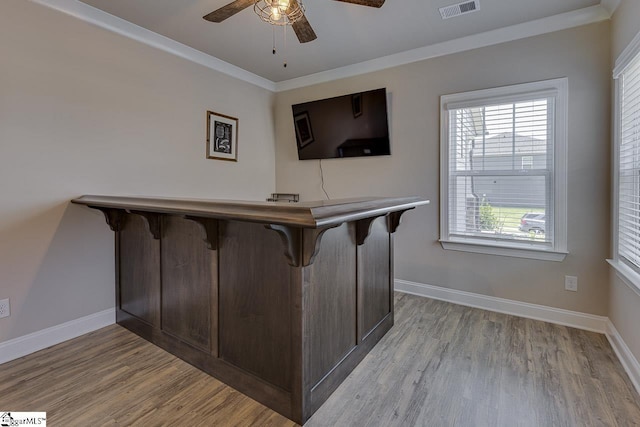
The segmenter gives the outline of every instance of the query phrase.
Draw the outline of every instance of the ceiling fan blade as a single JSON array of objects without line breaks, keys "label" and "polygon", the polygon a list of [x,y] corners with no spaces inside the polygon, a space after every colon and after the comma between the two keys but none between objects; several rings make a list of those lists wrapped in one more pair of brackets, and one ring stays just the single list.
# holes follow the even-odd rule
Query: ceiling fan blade
[{"label": "ceiling fan blade", "polygon": [[385,0],[335,0],[338,1],[361,5],[379,8],[384,4]]},{"label": "ceiling fan blade", "polygon": [[[293,23],[292,27],[300,43],[306,43],[317,39],[317,36],[314,31],[307,19],[304,13],[297,21]],[[288,11],[299,7],[299,4],[297,0],[290,0],[289,5]]]},{"label": "ceiling fan blade", "polygon": [[300,43],[305,43],[310,42],[318,38],[313,29],[308,21],[304,15],[299,20],[293,23],[292,27]]},{"label": "ceiling fan blade", "polygon": [[203,17],[206,20],[212,22],[221,22],[241,11],[254,4],[255,0],[236,0],[210,13]]}]

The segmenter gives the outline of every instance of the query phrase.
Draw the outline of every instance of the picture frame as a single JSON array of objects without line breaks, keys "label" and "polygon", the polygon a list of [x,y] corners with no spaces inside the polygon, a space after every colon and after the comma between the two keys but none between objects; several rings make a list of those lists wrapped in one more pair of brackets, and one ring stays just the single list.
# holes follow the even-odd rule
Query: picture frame
[{"label": "picture frame", "polygon": [[238,162],[238,126],[239,120],[233,117],[211,111],[207,111],[207,132],[206,155],[207,159],[213,159]]},{"label": "picture frame", "polygon": [[296,139],[299,147],[302,148],[314,142],[313,132],[312,129],[309,114],[306,110],[294,116],[294,120],[296,135]]},{"label": "picture frame", "polygon": [[363,114],[362,95],[361,93],[357,93],[352,95],[352,107],[353,117],[355,118],[359,117]]}]

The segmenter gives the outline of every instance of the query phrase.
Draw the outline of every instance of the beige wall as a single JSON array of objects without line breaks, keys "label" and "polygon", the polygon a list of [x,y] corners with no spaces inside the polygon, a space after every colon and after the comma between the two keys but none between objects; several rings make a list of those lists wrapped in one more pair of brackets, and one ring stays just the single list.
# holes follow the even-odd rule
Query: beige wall
[{"label": "beige wall", "polygon": [[[640,331],[638,327],[640,323],[640,296],[622,281],[613,271],[610,272],[611,292],[608,313],[612,322],[636,358],[640,361]],[[640,0],[622,0],[612,20],[612,52],[614,61],[632,40],[640,30]]]},{"label": "beige wall", "polygon": [[[1,0],[0,13],[0,299],[11,298],[12,316],[0,320],[0,342],[100,311],[114,306],[113,237],[100,212],[69,204],[69,199],[87,193],[223,198],[262,199],[275,188],[275,165],[272,93],[25,0]],[[239,163],[205,159],[206,117],[207,108],[239,118]]]},{"label": "beige wall", "polygon": [[[291,104],[386,86],[389,95],[392,153],[391,157],[327,160],[322,162],[327,192],[333,198],[369,195],[418,195],[432,200],[432,205],[407,213],[396,237],[396,278],[599,315],[607,315],[608,273],[605,261],[609,247],[609,178],[610,56],[610,23],[605,22],[419,62],[373,73],[276,94],[276,179],[278,191],[299,192],[304,199],[322,199],[318,161],[298,161],[291,111]],[[568,237],[570,254],[560,263],[448,251],[443,250],[438,242],[439,230],[439,96],[446,94],[560,77],[569,77],[569,96]],[[579,279],[579,293],[564,291],[564,275],[576,275]]]}]

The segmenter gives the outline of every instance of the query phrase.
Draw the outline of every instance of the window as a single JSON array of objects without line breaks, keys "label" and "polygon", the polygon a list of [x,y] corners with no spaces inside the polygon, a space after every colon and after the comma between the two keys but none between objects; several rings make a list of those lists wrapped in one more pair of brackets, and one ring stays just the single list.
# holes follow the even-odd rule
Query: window
[{"label": "window", "polygon": [[566,256],[566,162],[567,78],[547,81],[441,96],[441,243],[445,249],[460,250],[510,256],[560,261]]},{"label": "window", "polygon": [[614,222],[613,226],[614,246],[614,259],[609,261],[632,287],[640,290],[640,33],[622,54],[616,63],[614,74],[616,81],[616,90],[614,136]]}]

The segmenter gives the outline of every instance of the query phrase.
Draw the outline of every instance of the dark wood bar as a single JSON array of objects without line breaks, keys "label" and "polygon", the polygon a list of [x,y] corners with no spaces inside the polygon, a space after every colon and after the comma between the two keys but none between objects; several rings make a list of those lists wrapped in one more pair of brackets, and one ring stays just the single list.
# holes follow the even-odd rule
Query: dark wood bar
[{"label": "dark wood bar", "polygon": [[404,212],[429,202],[416,197],[355,199],[287,204],[272,203],[101,196],[82,196],[72,202],[101,210],[115,235],[117,323],[298,423],[303,425],[393,325],[393,235]]}]

